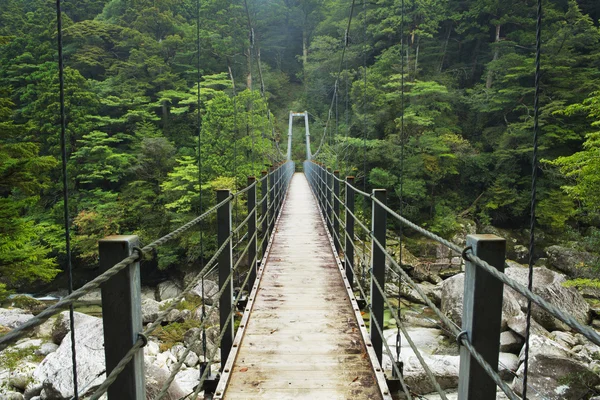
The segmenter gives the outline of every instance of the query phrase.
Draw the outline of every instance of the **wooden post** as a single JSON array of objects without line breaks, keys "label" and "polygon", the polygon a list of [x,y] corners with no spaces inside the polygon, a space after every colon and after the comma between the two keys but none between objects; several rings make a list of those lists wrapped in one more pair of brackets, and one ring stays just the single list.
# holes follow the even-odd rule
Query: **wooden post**
[{"label": "wooden post", "polygon": [[248,191],[247,210],[250,217],[248,221],[248,235],[250,242],[248,252],[248,259],[250,263],[249,269],[250,277],[248,283],[249,288],[253,287],[256,279],[257,265],[257,259],[255,260],[257,253],[257,240],[255,236],[256,230],[257,215],[256,208],[256,177],[248,177],[248,185],[250,188]]},{"label": "wooden post", "polygon": [[[465,272],[462,330],[466,332],[466,338],[492,367],[496,372],[498,366],[503,294],[503,283],[493,277],[481,268],[472,263],[466,261]],[[466,400],[489,400],[496,399],[496,384],[480,365],[463,345],[460,349],[459,389],[458,398]],[[494,235],[467,235],[467,246],[471,246],[473,254],[485,261],[502,273],[504,270],[506,243],[505,239]]]},{"label": "wooden post", "polygon": [[339,199],[340,193],[339,174],[339,170],[335,170],[333,174],[333,192],[334,196],[332,196],[333,206],[333,228],[334,236],[333,234],[334,243],[338,256],[341,250],[340,235],[340,203]]},{"label": "wooden post", "polygon": [[[139,262],[134,262],[122,270],[108,281],[102,285],[101,290],[106,371],[107,375],[113,370],[138,339],[138,334],[142,332],[141,293],[141,286]],[[139,349],[133,358],[109,388],[107,394],[109,399],[119,399],[124,398],[136,400],[146,400],[143,349]],[[133,248],[139,246],[139,238],[135,235],[110,236],[99,241],[99,260],[101,272],[105,272],[119,262],[132,254]]]},{"label": "wooden post", "polygon": [[[380,328],[383,330],[384,324],[384,296],[373,281],[377,281],[382,289],[385,289],[385,265],[386,259],[385,252],[373,240],[372,245],[372,252],[371,267],[372,271],[370,292],[371,296],[370,335],[374,350],[380,363],[382,362],[383,338],[376,326],[374,320],[378,323]],[[374,238],[385,248],[386,242],[387,211],[376,202],[372,200],[372,229]],[[386,205],[386,189],[374,189],[372,193],[374,198]]]},{"label": "wooden post", "polygon": [[[262,171],[261,174],[263,178],[261,186],[261,197],[262,201],[261,206],[261,216],[263,219],[261,230],[263,235],[267,236],[268,224],[268,217],[264,217],[268,215],[268,178],[266,177],[268,173],[267,171]],[[261,260],[266,253],[268,242],[265,238],[262,245]]]},{"label": "wooden post", "polygon": [[[232,230],[231,207],[231,200],[217,209],[217,244],[219,249],[225,243],[227,243],[218,257],[219,281],[219,287],[223,287],[231,272],[232,268],[232,248],[230,236]],[[221,332],[225,331],[221,344],[221,365],[225,365],[233,343],[234,333],[234,329],[233,318],[227,321],[232,309],[233,287],[233,279],[230,279],[224,291],[219,300],[220,324]],[[221,203],[230,196],[230,191],[226,189],[221,190],[217,190],[217,203]]]}]

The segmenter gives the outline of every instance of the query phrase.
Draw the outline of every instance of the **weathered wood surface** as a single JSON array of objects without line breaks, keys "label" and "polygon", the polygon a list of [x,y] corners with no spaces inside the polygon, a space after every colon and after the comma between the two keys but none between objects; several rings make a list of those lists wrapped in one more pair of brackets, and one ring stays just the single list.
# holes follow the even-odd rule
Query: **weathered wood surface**
[{"label": "weathered wood surface", "polygon": [[382,399],[375,375],[338,267],[312,194],[303,174],[295,174],[290,189],[253,305],[224,396],[226,400],[277,399]]}]

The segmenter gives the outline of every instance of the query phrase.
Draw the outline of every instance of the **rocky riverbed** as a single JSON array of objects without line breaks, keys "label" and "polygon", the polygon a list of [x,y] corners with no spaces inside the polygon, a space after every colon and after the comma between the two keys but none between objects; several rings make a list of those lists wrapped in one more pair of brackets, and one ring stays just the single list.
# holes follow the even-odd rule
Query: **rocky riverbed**
[{"label": "rocky riverbed", "polygon": [[[530,339],[528,398],[552,400],[600,399],[600,366],[600,348],[538,307],[533,307],[532,335]],[[64,400],[74,396],[70,365],[71,361],[71,338],[67,312],[63,312],[40,326],[27,338],[0,352],[0,399]],[[413,288],[403,285],[403,322],[413,343],[401,334],[401,357],[404,364],[404,376],[412,391],[432,400],[439,398],[419,361],[413,346],[417,349],[450,399],[456,399],[459,367],[459,349],[448,329],[442,325]],[[182,368],[171,385],[168,398],[178,399],[193,391],[199,380],[199,363],[205,360],[205,349],[191,338],[198,335],[202,312],[200,300],[202,290],[200,285],[193,290],[193,295],[168,314],[166,323],[158,329],[144,349],[147,390],[150,399],[160,389],[169,376],[177,360],[189,349]],[[406,248],[403,252],[403,264],[409,266],[410,274],[430,300],[457,325],[461,325],[464,274],[461,257],[455,257],[440,247],[436,247],[432,256],[426,259],[413,256]],[[594,291],[581,292],[564,284],[569,279],[567,263],[580,263],[577,257],[592,257],[588,255],[575,254],[568,257],[554,247],[548,250],[546,265],[535,269],[534,292],[549,302],[571,314],[580,323],[600,327],[595,305],[599,300]],[[502,321],[499,370],[501,377],[519,394],[522,390],[526,300],[512,289],[505,287]],[[76,312],[76,344],[80,394],[89,394],[105,379],[102,320],[95,316]],[[142,313],[144,324],[153,323],[189,280],[189,276],[180,282],[166,281],[153,288],[143,287]],[[0,333],[16,327],[31,318],[40,305],[23,308],[0,308]],[[207,355],[215,350],[214,341],[218,335],[218,312],[214,312],[208,321],[207,340]],[[527,268],[510,260],[507,275],[523,284],[527,282]],[[207,280],[203,291],[208,298],[205,310],[208,314],[217,305],[212,299],[219,289],[215,282]],[[396,353],[396,329],[385,329],[385,336],[392,352]],[[98,291],[87,295],[83,302],[96,305],[100,299]],[[391,298],[397,296],[398,287],[389,281],[385,288]],[[523,248],[514,246],[510,256],[522,259]],[[391,375],[392,362],[384,352],[384,369]],[[464,238],[458,237],[453,239],[459,244]],[[387,321],[387,326],[395,326],[394,321]],[[500,391],[497,399],[505,399]],[[213,372],[218,370],[218,360]]]}]

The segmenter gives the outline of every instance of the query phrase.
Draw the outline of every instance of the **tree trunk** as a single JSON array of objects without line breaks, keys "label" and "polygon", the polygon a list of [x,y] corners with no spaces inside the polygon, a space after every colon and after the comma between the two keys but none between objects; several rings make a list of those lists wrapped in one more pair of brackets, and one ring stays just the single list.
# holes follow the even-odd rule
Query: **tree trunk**
[{"label": "tree trunk", "polygon": [[446,54],[448,46],[450,35],[451,35],[452,25],[448,25],[448,31],[446,36],[445,41],[442,47],[442,54],[438,70],[438,74],[442,72]]},{"label": "tree trunk", "polygon": [[[492,70],[488,68],[488,71],[486,83],[486,88],[489,89],[492,87],[493,81],[493,72]],[[500,40],[500,33],[501,25],[499,24],[497,25],[496,26],[496,32],[495,43],[498,43]],[[493,60],[494,61],[498,60],[499,50],[497,46],[496,46],[494,51]]]},{"label": "tree trunk", "polygon": [[419,45],[420,40],[420,36],[417,37],[417,42],[415,56],[415,64],[413,78],[413,82],[416,77],[418,70],[418,65],[419,49],[420,43]]},{"label": "tree trunk", "polygon": [[253,77],[252,76],[252,49],[248,47],[247,54],[248,73],[247,78],[247,89],[252,90]]}]

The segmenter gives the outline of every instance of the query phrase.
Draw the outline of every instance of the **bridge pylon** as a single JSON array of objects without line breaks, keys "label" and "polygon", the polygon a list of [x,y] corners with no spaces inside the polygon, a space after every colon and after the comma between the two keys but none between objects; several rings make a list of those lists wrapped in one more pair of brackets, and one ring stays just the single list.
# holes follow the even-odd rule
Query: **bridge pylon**
[{"label": "bridge pylon", "polygon": [[310,135],[308,117],[308,112],[306,111],[302,112],[298,112],[290,111],[289,120],[288,140],[287,155],[287,160],[291,162],[292,137],[292,123],[294,117],[304,117],[305,124],[306,140],[306,160],[311,160],[312,157],[310,145]]}]

